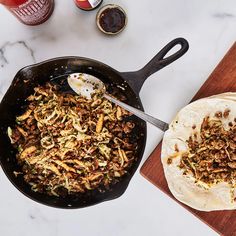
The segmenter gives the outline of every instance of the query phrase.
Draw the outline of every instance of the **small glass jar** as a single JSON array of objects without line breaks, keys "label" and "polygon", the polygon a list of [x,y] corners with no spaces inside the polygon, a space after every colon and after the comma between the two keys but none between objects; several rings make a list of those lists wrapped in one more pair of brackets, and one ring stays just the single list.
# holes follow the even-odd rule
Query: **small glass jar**
[{"label": "small glass jar", "polygon": [[86,11],[90,11],[95,9],[101,5],[103,1],[104,0],[74,0],[77,7],[81,9]]},{"label": "small glass jar", "polygon": [[127,16],[123,8],[115,4],[110,4],[103,6],[98,12],[96,18],[96,22],[99,29],[104,33],[108,35],[115,35],[123,31],[127,24],[127,20],[128,22]]}]

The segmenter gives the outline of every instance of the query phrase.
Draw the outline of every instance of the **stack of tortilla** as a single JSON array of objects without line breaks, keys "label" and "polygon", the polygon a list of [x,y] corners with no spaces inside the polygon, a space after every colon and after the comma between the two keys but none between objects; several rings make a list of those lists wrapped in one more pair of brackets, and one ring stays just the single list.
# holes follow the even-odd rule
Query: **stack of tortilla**
[{"label": "stack of tortilla", "polygon": [[[177,199],[183,203],[195,209],[206,211],[232,209],[236,209],[236,202],[232,200],[232,194],[236,197],[236,190],[232,193],[232,189],[227,182],[220,182],[209,187],[202,183],[197,182],[194,176],[190,174],[184,175],[182,170],[179,166],[182,153],[188,151],[188,145],[187,141],[193,134],[193,125],[194,127],[194,132],[200,132],[202,121],[207,116],[214,117],[215,113],[219,111],[230,110],[229,116],[225,119],[222,119],[222,124],[225,129],[229,129],[229,122],[235,122],[236,114],[236,93],[225,93],[198,100],[188,105],[182,109],[171,123],[169,130],[165,133],[163,141],[161,157],[165,175],[170,190]],[[168,164],[168,158],[175,156],[171,164]],[[177,146],[179,150],[175,150]]]}]

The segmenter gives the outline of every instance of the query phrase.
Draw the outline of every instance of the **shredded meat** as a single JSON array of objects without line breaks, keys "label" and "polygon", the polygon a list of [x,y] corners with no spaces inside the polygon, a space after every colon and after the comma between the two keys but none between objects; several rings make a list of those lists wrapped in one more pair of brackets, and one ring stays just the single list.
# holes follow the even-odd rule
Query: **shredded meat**
[{"label": "shredded meat", "polygon": [[200,134],[200,140],[196,138],[191,136],[187,141],[188,145],[188,152],[184,153],[181,157],[180,163],[179,167],[184,170],[184,174],[191,173],[195,177],[196,181],[201,181],[209,185],[220,182],[226,182],[232,185],[234,185],[236,178],[236,124],[234,119],[234,124],[225,129],[222,124],[222,119],[229,117],[229,110],[222,112],[217,112],[214,118],[205,117],[201,125]]},{"label": "shredded meat", "polygon": [[134,162],[137,148],[137,137],[132,133],[136,123],[130,121],[126,121],[131,114],[107,100],[95,94],[92,99],[88,99],[70,94],[61,94],[54,85],[48,84],[46,86],[35,88],[35,93],[27,98],[29,103],[24,113],[16,118],[17,124],[13,127],[8,129],[8,133],[12,143],[18,150],[17,159],[22,168],[25,181],[29,183],[34,191],[45,192],[50,195],[54,195],[58,196],[76,193],[103,187],[107,188],[111,185],[119,181],[120,177],[124,175],[132,164]]}]

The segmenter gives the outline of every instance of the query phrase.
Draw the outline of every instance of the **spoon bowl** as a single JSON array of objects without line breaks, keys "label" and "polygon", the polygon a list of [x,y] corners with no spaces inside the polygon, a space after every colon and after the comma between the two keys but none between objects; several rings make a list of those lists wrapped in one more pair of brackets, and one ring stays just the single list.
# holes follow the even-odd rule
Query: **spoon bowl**
[{"label": "spoon bowl", "polygon": [[68,76],[67,81],[69,85],[72,89],[75,92],[79,95],[85,97],[89,99],[91,99],[93,94],[95,93],[99,93],[103,94],[106,92],[106,88],[103,82],[94,76],[88,74],[82,73],[73,73]]}]

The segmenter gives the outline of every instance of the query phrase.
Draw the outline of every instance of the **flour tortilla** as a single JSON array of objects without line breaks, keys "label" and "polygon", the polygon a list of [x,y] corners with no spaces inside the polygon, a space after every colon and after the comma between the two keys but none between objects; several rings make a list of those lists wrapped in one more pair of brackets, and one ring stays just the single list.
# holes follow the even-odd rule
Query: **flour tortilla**
[{"label": "flour tortilla", "polygon": [[231,100],[236,101],[236,93],[234,92],[226,92],[228,93],[224,93],[216,95],[209,97],[210,98],[219,98],[227,100]]},{"label": "flour tortilla", "polygon": [[[226,109],[230,109],[230,113],[227,119],[222,119],[223,125],[228,130],[228,123],[236,118],[236,93],[225,93],[196,101],[183,108],[177,115],[170,125],[169,129],[165,134],[163,140],[161,158],[164,170],[165,176],[167,180],[169,188],[172,193],[178,200],[195,209],[204,211],[236,209],[236,203],[232,201],[232,194],[230,186],[226,183],[222,182],[211,187],[202,182],[196,184],[194,176],[187,175],[183,176],[183,171],[178,167],[182,152],[189,150],[186,141],[194,132],[199,132],[203,118],[207,116],[214,117],[215,113],[219,111],[225,111]],[[173,155],[177,156],[173,158],[172,164],[168,165],[167,162],[168,157]],[[175,147],[176,143],[180,152],[176,154]],[[193,130],[192,128],[193,124],[197,127]],[[236,196],[236,190],[233,194]]]}]

